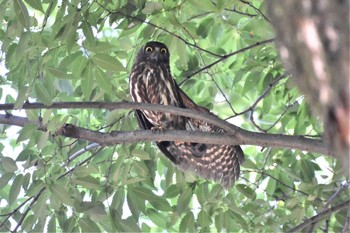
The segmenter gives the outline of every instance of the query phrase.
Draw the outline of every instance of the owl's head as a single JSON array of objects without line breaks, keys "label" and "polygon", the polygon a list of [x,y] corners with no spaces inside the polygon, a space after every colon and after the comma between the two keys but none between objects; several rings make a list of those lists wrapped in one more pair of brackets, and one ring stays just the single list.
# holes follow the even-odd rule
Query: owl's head
[{"label": "owl's head", "polygon": [[156,64],[169,64],[169,51],[167,47],[167,46],[162,43],[154,41],[150,41],[145,44],[139,51],[136,58],[137,62],[147,61]]}]

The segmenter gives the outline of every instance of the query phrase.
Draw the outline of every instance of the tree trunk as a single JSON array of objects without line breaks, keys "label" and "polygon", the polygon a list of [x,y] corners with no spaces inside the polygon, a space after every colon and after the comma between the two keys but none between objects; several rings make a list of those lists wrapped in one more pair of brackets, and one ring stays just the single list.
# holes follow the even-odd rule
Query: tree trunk
[{"label": "tree trunk", "polygon": [[344,166],[346,175],[349,175],[350,122],[349,92],[349,0],[312,0],[292,1],[270,0],[268,3],[269,14],[277,34],[276,42],[281,58],[285,65],[285,67],[292,75],[295,83],[304,94],[313,112],[321,118],[324,124],[324,140],[329,142],[329,147],[333,150],[336,157],[341,161]]}]

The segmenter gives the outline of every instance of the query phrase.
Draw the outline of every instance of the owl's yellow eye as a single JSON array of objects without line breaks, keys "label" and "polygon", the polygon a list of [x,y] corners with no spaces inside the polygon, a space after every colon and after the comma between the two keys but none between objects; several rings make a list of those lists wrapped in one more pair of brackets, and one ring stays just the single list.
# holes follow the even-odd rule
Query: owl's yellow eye
[{"label": "owl's yellow eye", "polygon": [[148,47],[145,48],[145,51],[149,53],[151,53],[153,50],[153,48],[148,46]]},{"label": "owl's yellow eye", "polygon": [[164,48],[163,47],[160,51],[162,54],[166,54],[167,52],[168,51]]}]

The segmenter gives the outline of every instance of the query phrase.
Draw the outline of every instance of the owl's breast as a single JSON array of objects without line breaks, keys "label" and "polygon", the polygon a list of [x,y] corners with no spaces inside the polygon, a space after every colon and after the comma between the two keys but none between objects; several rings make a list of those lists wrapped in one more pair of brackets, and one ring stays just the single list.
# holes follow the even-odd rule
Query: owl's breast
[{"label": "owl's breast", "polygon": [[147,67],[144,71],[143,78],[143,82],[145,85],[145,90],[147,91],[147,95],[151,103],[158,104],[178,106],[179,108],[180,103],[175,84],[169,70],[165,67],[157,67],[152,65]]}]

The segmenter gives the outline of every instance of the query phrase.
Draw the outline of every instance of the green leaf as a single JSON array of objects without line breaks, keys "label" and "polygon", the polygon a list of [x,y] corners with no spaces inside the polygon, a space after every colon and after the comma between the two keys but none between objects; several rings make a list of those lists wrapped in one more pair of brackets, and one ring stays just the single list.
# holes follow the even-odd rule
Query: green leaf
[{"label": "green leaf", "polygon": [[1,163],[3,168],[5,172],[10,173],[14,172],[18,170],[18,168],[15,161],[12,158],[8,157],[0,157],[1,159]]},{"label": "green leaf", "polygon": [[204,184],[200,184],[198,188],[197,190],[196,188],[196,194],[198,201],[201,205],[202,206],[204,206],[208,199],[208,195],[209,191],[208,189],[208,185],[206,183]]},{"label": "green leaf", "polygon": [[163,195],[164,198],[173,198],[177,196],[179,194],[179,190],[177,186],[175,185],[170,185],[165,191],[165,193]]},{"label": "green leaf", "polygon": [[30,185],[27,191],[27,195],[29,196],[33,196],[37,194],[41,189],[45,187],[45,183],[41,180],[34,180]]},{"label": "green leaf", "polygon": [[135,170],[138,175],[138,176],[145,177],[149,176],[149,170],[144,161],[134,161],[133,164],[133,169]]},{"label": "green leaf", "polygon": [[151,13],[160,11],[162,9],[162,5],[160,3],[156,2],[146,2],[145,6],[142,10],[142,13],[147,14],[151,14]]},{"label": "green leaf", "polygon": [[30,36],[29,32],[23,32],[20,37],[20,39],[16,48],[16,50],[15,57],[20,58],[25,57],[27,54],[30,41]]},{"label": "green leaf", "polygon": [[32,0],[25,0],[26,3],[32,7],[32,8],[42,12],[43,13],[45,13],[42,7],[41,2],[42,1]]},{"label": "green leaf", "polygon": [[[232,219],[235,219],[235,223],[236,221],[239,225],[240,223],[241,229],[242,227],[243,232],[248,232],[248,225],[245,219],[240,215],[233,212],[231,212],[227,211],[226,218],[226,222],[232,222]],[[228,230],[230,229],[225,228]]]},{"label": "green leaf", "polygon": [[151,191],[150,190],[143,187],[134,187],[133,190],[133,192],[141,198],[145,200],[146,200],[150,201],[151,205],[157,209],[163,211],[171,211],[172,209],[168,202],[164,199],[156,195]]},{"label": "green leaf", "polygon": [[91,64],[92,63],[88,63],[88,64],[85,68],[84,72],[83,73],[83,80],[81,80],[81,88],[84,96],[86,100],[90,100],[90,98],[93,88],[93,83],[94,79],[93,68]]},{"label": "green leaf", "polygon": [[[132,155],[133,155],[143,160],[149,160],[151,159],[149,153],[144,150],[139,149],[136,149],[132,150]],[[148,174],[148,171],[147,172]]]},{"label": "green leaf", "polygon": [[9,184],[10,183],[8,183],[14,174],[15,173],[3,173],[0,177],[0,190],[2,190],[5,186]]},{"label": "green leaf", "polygon": [[87,21],[83,21],[82,25],[81,26],[84,34],[86,38],[90,43],[94,43],[95,41],[94,35],[92,29],[91,30],[91,25],[89,25]]},{"label": "green leaf", "polygon": [[37,148],[39,149],[43,149],[46,144],[47,146],[47,144],[49,137],[49,132],[47,131],[45,132],[40,132],[40,136],[37,143]]},{"label": "green leaf", "polygon": [[288,209],[292,209],[293,208],[299,203],[299,199],[294,197],[295,198],[288,199],[286,202],[286,206]]},{"label": "green leaf", "polygon": [[314,172],[315,170],[312,164],[313,163],[308,160],[304,159],[303,158],[300,162],[301,167],[300,165],[301,176],[302,178],[305,182],[310,183],[315,176]]},{"label": "green leaf", "polygon": [[212,221],[210,217],[204,209],[202,209],[199,213],[197,218],[197,222],[199,223],[201,227],[206,227],[210,225]]},{"label": "green leaf", "polygon": [[45,192],[43,192],[32,207],[31,208],[31,209],[34,213],[35,216],[42,221],[43,220],[44,220],[47,215],[47,205],[46,203],[48,198],[47,197],[47,193]]},{"label": "green leaf", "polygon": [[30,31],[29,29],[29,25],[30,19],[28,11],[24,3],[20,0],[15,0],[13,1],[14,5],[15,12],[19,20],[23,27],[24,27],[28,30],[26,31]]},{"label": "green leaf", "polygon": [[29,92],[29,88],[26,86],[22,87],[20,87],[18,91],[18,95],[16,101],[14,105],[14,109],[18,109],[22,108],[23,105],[26,100],[27,100]]},{"label": "green leaf", "polygon": [[170,205],[167,201],[167,200],[160,198],[156,201],[150,201],[150,204],[156,209],[162,211],[168,212],[173,210]]},{"label": "green leaf", "polygon": [[46,232],[56,232],[57,229],[56,226],[57,228],[56,223],[56,218],[54,214],[53,216],[51,216],[49,223],[48,222]]},{"label": "green leaf", "polygon": [[177,212],[180,214],[184,212],[188,207],[189,209],[189,204],[192,198],[193,192],[193,191],[190,187],[186,186],[186,187],[182,193],[180,195],[177,202],[178,203],[177,208]]},{"label": "green leaf", "polygon": [[56,183],[49,186],[48,187],[53,196],[56,200],[64,203],[70,206],[72,206],[74,205],[74,201],[69,192],[64,188],[67,188],[63,185],[59,183]]},{"label": "green leaf", "polygon": [[258,165],[257,167],[256,163],[249,159],[245,159],[243,166],[246,168],[252,169],[254,170],[258,170]]},{"label": "green leaf", "polygon": [[218,232],[222,232],[222,230],[224,226],[225,217],[225,213],[221,211],[215,216],[215,226]]},{"label": "green leaf", "polygon": [[28,231],[33,230],[33,225],[34,227],[35,222],[37,222],[37,217],[36,219],[34,215],[29,215],[23,222],[21,226],[21,229],[26,232],[30,232]]},{"label": "green leaf", "polygon": [[35,91],[39,100],[43,102],[44,104],[48,106],[52,105],[53,101],[53,97],[50,95],[49,91],[41,82],[37,82],[35,86]]},{"label": "green leaf", "polygon": [[269,180],[266,188],[266,192],[270,195],[272,195],[270,196],[274,195],[274,191],[275,193],[277,183],[275,179],[269,178]]},{"label": "green leaf", "polygon": [[296,221],[296,223],[298,223],[302,222],[303,219],[305,215],[305,209],[301,207],[297,207],[299,208],[294,209],[291,214],[290,217],[292,219]]},{"label": "green leaf", "polygon": [[113,94],[112,87],[110,78],[108,78],[106,74],[105,74],[103,70],[97,67],[96,66],[95,73],[95,77],[98,84],[106,93]]},{"label": "green leaf", "polygon": [[76,77],[74,75],[70,74],[68,74],[67,70],[63,68],[47,67],[46,70],[54,76],[58,78],[72,80],[72,79],[76,79]]},{"label": "green leaf", "polygon": [[138,225],[134,218],[130,217],[126,218],[128,219],[122,219],[116,222],[117,225],[121,228],[123,232],[141,232],[141,230]]},{"label": "green leaf", "polygon": [[166,229],[167,225],[167,218],[162,214],[156,210],[151,208],[149,208],[146,213],[147,215],[155,225],[164,229]]},{"label": "green leaf", "polygon": [[127,185],[137,183],[139,183],[146,180],[146,178],[140,177],[133,177],[135,178],[131,178],[123,181],[123,185]]},{"label": "green leaf", "polygon": [[111,203],[110,208],[115,209],[117,210],[123,206],[125,198],[125,190],[122,188],[119,189],[115,192],[112,200],[112,205]]},{"label": "green leaf", "polygon": [[18,137],[16,143],[18,143],[25,140],[30,139],[33,135],[34,131],[38,130],[37,129],[37,126],[34,124],[28,124],[26,125],[22,128]]},{"label": "green leaf", "polygon": [[98,189],[100,187],[100,183],[98,179],[91,176],[85,176],[83,177],[78,177],[74,179],[74,182],[77,184],[82,186],[86,188],[93,189]]},{"label": "green leaf", "polygon": [[46,232],[56,232],[57,230],[56,222],[56,218],[54,214],[53,217],[52,215],[48,223]]},{"label": "green leaf", "polygon": [[151,191],[149,189],[142,187],[136,187],[132,188],[133,192],[141,198],[145,200],[152,201],[156,201],[160,199],[160,198]]},{"label": "green leaf", "polygon": [[198,27],[197,31],[197,35],[202,36],[200,37],[205,38],[209,35],[208,34],[211,29],[214,22],[215,21],[211,18],[206,18],[208,19],[204,19]]},{"label": "green leaf", "polygon": [[78,177],[82,177],[91,176],[89,175],[94,174],[99,173],[98,169],[94,166],[90,165],[92,166],[83,166],[83,167],[81,166],[76,168],[73,172],[74,176]]},{"label": "green leaf", "polygon": [[243,194],[245,196],[253,200],[257,199],[256,198],[256,194],[255,190],[251,189],[250,187],[243,184],[237,184],[236,186],[237,190]]},{"label": "green leaf", "polygon": [[91,57],[92,61],[97,65],[106,70],[111,71],[118,73],[119,73],[126,70],[125,69],[121,63],[116,58],[112,57],[109,55],[101,53],[97,53]]},{"label": "green leaf", "polygon": [[182,232],[194,232],[195,228],[194,222],[194,217],[192,212],[188,212],[182,219],[179,227],[179,231]]},{"label": "green leaf", "polygon": [[88,218],[86,217],[84,217],[79,219],[79,224],[81,228],[82,232],[101,232],[101,231],[97,224]]},{"label": "green leaf", "polygon": [[10,188],[9,196],[8,200],[10,205],[14,204],[17,200],[17,198],[21,189],[23,179],[23,175],[20,174],[16,176]]},{"label": "green leaf", "polygon": [[190,3],[191,4],[193,5],[194,9],[199,9],[203,11],[215,11],[217,10],[214,4],[210,1],[195,0],[191,0]]},{"label": "green leaf", "polygon": [[61,226],[64,233],[65,232],[74,232],[78,231],[76,229],[77,219],[74,217],[72,216],[67,219],[66,220],[66,216]]},{"label": "green leaf", "polygon": [[132,188],[129,188],[127,194],[127,200],[128,206],[134,218],[138,218],[140,212],[145,212],[145,201],[139,197],[134,193]]},{"label": "green leaf", "polygon": [[94,207],[89,209],[85,212],[89,217],[91,220],[96,221],[98,222],[104,220],[107,215],[106,211],[103,205],[101,204],[95,206]]}]

